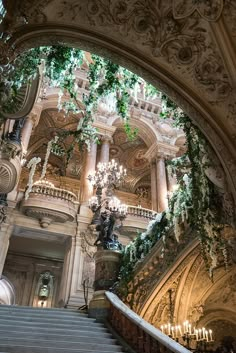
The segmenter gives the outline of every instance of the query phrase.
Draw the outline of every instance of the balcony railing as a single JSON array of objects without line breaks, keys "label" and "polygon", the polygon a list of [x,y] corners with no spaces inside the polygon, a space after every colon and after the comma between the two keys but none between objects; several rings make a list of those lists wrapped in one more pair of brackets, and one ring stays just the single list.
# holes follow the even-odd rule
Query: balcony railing
[{"label": "balcony railing", "polygon": [[170,352],[179,353],[190,353],[190,351],[183,347],[183,346],[176,342],[147,322],[126,306],[117,296],[110,292],[106,292],[106,296],[110,304],[110,311],[109,320],[111,325],[118,334],[138,353],[172,353]]},{"label": "balcony railing", "polygon": [[51,196],[55,198],[64,199],[62,200],[74,202],[77,201],[76,195],[73,193],[67,190],[49,186],[43,185],[33,185],[32,188],[31,193],[33,193]]},{"label": "balcony railing", "polygon": [[157,213],[158,212],[153,211],[149,209],[144,208],[137,206],[128,205],[127,214],[132,216],[141,217],[150,220],[154,219]]},{"label": "balcony railing", "polygon": [[6,11],[1,0],[0,1],[0,23],[1,23],[6,13]]}]

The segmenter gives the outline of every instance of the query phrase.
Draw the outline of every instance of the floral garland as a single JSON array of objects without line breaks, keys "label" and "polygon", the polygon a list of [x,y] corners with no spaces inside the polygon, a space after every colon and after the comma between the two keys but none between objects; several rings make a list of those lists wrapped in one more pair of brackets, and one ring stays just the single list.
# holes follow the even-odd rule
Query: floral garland
[{"label": "floral garland", "polygon": [[40,163],[41,159],[40,157],[34,157],[28,162],[27,167],[29,169],[30,169],[29,177],[27,185],[27,189],[25,193],[25,199],[27,200],[32,189],[33,183],[33,179],[35,172],[37,164]]},{"label": "floral garland", "polygon": [[156,219],[150,222],[146,231],[137,235],[135,239],[124,248],[122,255],[122,264],[121,264],[119,288],[125,288],[127,284],[132,278],[133,273],[138,263],[142,261],[159,239],[163,240],[163,256],[166,244],[166,240],[169,235],[169,230],[173,228],[176,241],[179,242],[180,238],[184,235],[186,223],[190,226],[199,237],[201,247],[201,251],[211,278],[213,275],[213,271],[218,264],[219,257],[223,256],[225,267],[227,267],[228,261],[228,256],[225,242],[221,237],[221,230],[223,226],[218,212],[219,206],[212,201],[217,199],[213,185],[207,177],[205,171],[210,162],[206,160],[207,150],[207,145],[204,137],[197,127],[192,124],[188,117],[184,115],[180,110],[175,115],[178,126],[182,128],[186,134],[187,144],[188,148],[186,154],[169,162],[168,168],[172,173],[177,174],[178,189],[174,192],[170,200],[168,209],[160,214],[157,214]]},{"label": "floral garland", "polygon": [[41,179],[45,178],[47,167],[48,162],[50,154],[52,150],[52,146],[57,144],[57,142],[59,138],[58,136],[55,136],[54,139],[50,140],[47,145],[47,148],[44,162],[40,178]]},{"label": "floral garland", "polygon": [[[80,68],[85,59],[85,52],[81,50],[62,46],[52,46],[50,47],[41,47],[29,50],[17,56],[15,60],[7,67],[2,68],[0,72],[1,79],[0,86],[0,100],[3,112],[11,112],[14,106],[17,93],[23,84],[27,83],[36,76],[40,65],[43,67],[44,77],[50,87],[59,87],[58,106],[59,110],[63,109],[66,115],[71,112],[76,114],[83,113],[82,124],[78,125],[77,130],[80,130],[80,137],[77,131],[70,131],[70,135],[75,137],[76,142],[80,141],[80,146],[84,144],[89,146],[89,140],[96,140],[96,132],[92,126],[93,120],[93,115],[100,100],[112,94],[114,97],[117,114],[123,119],[125,130],[129,139],[134,138],[137,133],[137,129],[132,130],[129,124],[128,105],[131,94],[137,99],[137,94],[138,90],[142,90],[149,95],[156,95],[157,91],[150,85],[146,84],[144,80],[122,67],[96,55],[92,55],[92,61],[89,65],[88,75],[90,87],[88,95],[84,95],[82,103],[78,101],[78,88],[75,73],[76,69]],[[65,101],[61,101],[64,95],[67,97]]]}]

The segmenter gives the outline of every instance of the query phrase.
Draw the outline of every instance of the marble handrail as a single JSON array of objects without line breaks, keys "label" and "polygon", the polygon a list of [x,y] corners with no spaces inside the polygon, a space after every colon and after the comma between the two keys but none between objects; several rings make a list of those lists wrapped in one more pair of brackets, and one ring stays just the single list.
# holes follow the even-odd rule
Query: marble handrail
[{"label": "marble handrail", "polygon": [[138,315],[133,311],[126,306],[115,294],[107,291],[105,294],[110,304],[110,310],[109,320],[111,325],[122,338],[138,353],[152,353],[154,352],[159,353],[163,352],[168,353],[190,353],[190,351],[163,333],[152,325],[147,322]]}]

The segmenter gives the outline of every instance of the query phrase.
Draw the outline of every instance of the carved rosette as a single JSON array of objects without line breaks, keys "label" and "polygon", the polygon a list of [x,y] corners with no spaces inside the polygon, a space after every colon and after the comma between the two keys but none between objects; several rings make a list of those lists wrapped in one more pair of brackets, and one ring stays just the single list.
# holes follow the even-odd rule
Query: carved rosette
[{"label": "carved rosette", "polygon": [[6,194],[12,191],[16,185],[21,167],[20,162],[20,154],[21,150],[20,146],[15,144],[10,141],[3,141],[0,147],[0,193],[2,193]]},{"label": "carved rosette", "polygon": [[12,191],[16,183],[17,178],[17,174],[15,166],[10,162],[7,160],[0,160],[0,193],[6,194]]},{"label": "carved rosette", "polygon": [[200,1],[192,0],[187,1],[183,0],[174,0],[173,3],[173,14],[176,19],[179,19],[187,17],[193,14],[195,11],[206,20],[209,21],[217,21],[221,15],[223,8],[223,0],[213,0],[209,1],[201,0]]}]

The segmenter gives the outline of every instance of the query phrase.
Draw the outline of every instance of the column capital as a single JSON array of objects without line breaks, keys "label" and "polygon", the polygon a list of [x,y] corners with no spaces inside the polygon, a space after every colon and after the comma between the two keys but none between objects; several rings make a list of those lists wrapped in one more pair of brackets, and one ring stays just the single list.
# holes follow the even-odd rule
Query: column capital
[{"label": "column capital", "polygon": [[152,163],[153,160],[160,159],[170,159],[176,157],[177,152],[179,151],[179,147],[168,144],[159,141],[155,143],[149,148],[144,157],[150,162],[148,163]]},{"label": "column capital", "polygon": [[33,128],[37,125],[38,121],[38,117],[37,114],[36,114],[32,112],[26,117],[26,121],[30,121],[32,123],[33,127]]},{"label": "column capital", "polygon": [[102,137],[108,138],[112,139],[112,137],[115,131],[116,131],[116,127],[107,125],[103,123],[96,121],[93,124],[94,127],[97,128],[98,132],[98,136],[99,135]]},{"label": "column capital", "polygon": [[100,139],[102,142],[103,143],[113,143],[113,140],[111,135],[106,135],[108,134],[104,135],[100,135]]}]

